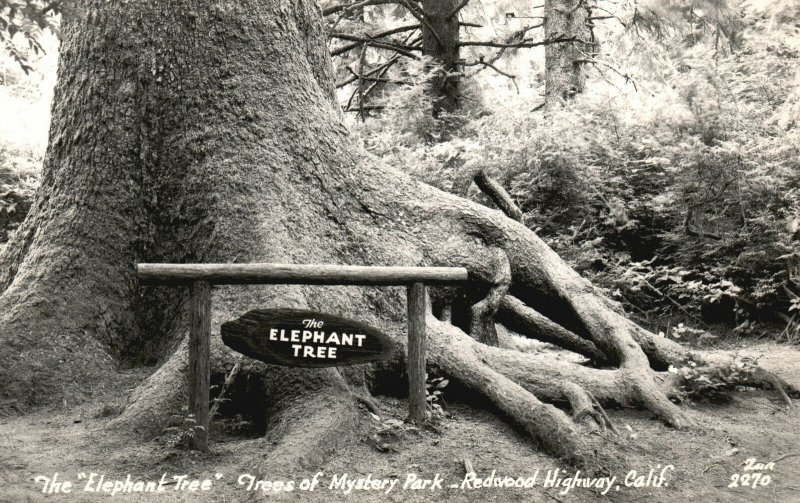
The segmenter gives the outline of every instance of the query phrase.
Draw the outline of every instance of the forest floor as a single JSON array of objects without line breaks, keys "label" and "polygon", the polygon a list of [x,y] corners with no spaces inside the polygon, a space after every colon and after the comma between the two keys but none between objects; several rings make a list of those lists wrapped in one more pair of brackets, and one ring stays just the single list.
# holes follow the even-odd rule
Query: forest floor
[{"label": "forest floor", "polygon": [[[124,387],[90,403],[0,419],[0,502],[18,503],[28,501],[78,502],[107,500],[232,502],[261,500],[263,494],[284,501],[490,501],[592,502],[596,501],[645,502],[800,502],[800,411],[786,409],[774,395],[760,390],[742,390],[728,403],[686,405],[703,428],[681,432],[667,428],[648,413],[632,410],[609,410],[621,435],[607,438],[605,449],[617,450],[625,461],[605,466],[609,476],[617,476],[606,495],[596,488],[544,487],[548,473],[563,478],[576,476],[574,468],[565,470],[490,411],[461,403],[449,403],[446,416],[433,427],[417,430],[403,425],[406,401],[389,397],[376,398],[382,410],[380,421],[364,410],[352,440],[342,444],[326,462],[280,474],[259,472],[259,462],[271,447],[264,439],[231,434],[230,429],[212,428],[212,448],[208,455],[175,449],[162,440],[134,444],[124,432],[109,433],[104,427],[107,415],[120,405],[126,387],[132,388],[143,375],[140,371],[128,373]],[[800,384],[800,348],[761,343],[740,350],[744,355],[761,356],[760,363],[795,385]],[[132,493],[86,492],[92,471],[108,480],[158,481],[164,473],[171,482],[159,493]],[[464,458],[470,461],[479,478],[528,478],[539,472],[533,488],[461,488],[465,479]],[[391,491],[329,489],[332,480],[345,474],[352,480],[362,477],[399,480]],[[247,473],[259,480],[295,482],[294,492],[247,491]],[[33,481],[38,476],[52,477],[57,472],[59,481],[72,481],[73,487],[69,494],[42,494],[43,483]],[[187,474],[189,479],[211,479],[209,491],[178,490],[172,476]],[[424,480],[442,477],[442,489],[403,489],[410,474]],[[735,475],[748,474],[752,486],[756,472],[762,473],[755,487],[729,487]],[[646,487],[626,487],[637,476],[646,475],[653,469],[655,476]],[[775,465],[748,471],[743,463],[749,458]],[[302,479],[311,479],[320,471],[314,491],[299,490]],[[664,466],[665,482],[660,488],[653,485]],[[239,484],[240,475],[245,475],[245,484]]]}]

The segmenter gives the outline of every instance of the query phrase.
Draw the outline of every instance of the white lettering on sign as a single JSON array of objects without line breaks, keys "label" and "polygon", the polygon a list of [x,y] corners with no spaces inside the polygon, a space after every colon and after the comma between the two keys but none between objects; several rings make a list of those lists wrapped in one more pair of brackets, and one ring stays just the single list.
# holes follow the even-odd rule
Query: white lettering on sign
[{"label": "white lettering on sign", "polygon": [[324,322],[313,318],[309,319],[304,319],[303,322],[302,322],[305,328],[322,328]]},{"label": "white lettering on sign", "polygon": [[[270,328],[269,335],[269,341],[292,343],[291,347],[293,356],[298,358],[337,359],[337,346],[363,347],[366,338],[365,334],[338,332],[327,332],[323,330],[314,330],[284,329]],[[303,320],[303,325],[307,328],[320,328],[324,322],[312,319]],[[320,344],[320,346],[313,346],[306,343]]]},{"label": "white lettering on sign", "polygon": [[336,347],[316,346],[318,347],[310,346],[305,346],[297,344],[298,345],[292,345],[293,353],[294,358],[300,356],[310,358],[335,359],[337,349]]}]

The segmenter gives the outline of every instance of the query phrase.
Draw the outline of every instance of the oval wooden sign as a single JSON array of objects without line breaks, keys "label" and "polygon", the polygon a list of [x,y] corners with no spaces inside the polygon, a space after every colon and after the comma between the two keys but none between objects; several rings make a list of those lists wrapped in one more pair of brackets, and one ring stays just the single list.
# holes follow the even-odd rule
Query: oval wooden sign
[{"label": "oval wooden sign", "polygon": [[379,330],[362,323],[340,317],[308,310],[291,309],[252,310],[236,320],[223,323],[221,329],[222,340],[226,345],[247,356],[267,363],[286,366],[313,367],[327,367],[357,364],[387,360],[394,349],[394,342]]}]

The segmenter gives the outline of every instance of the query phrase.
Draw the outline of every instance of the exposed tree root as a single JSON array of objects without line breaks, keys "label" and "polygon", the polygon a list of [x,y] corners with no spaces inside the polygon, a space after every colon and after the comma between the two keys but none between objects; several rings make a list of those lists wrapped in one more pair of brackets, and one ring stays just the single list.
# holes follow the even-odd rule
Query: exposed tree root
[{"label": "exposed tree root", "polygon": [[495,180],[487,175],[484,170],[480,170],[474,175],[473,179],[476,184],[484,193],[488,195],[501,211],[509,217],[519,222],[523,221],[523,213],[505,189]]},{"label": "exposed tree root", "polygon": [[[511,265],[513,281],[510,291],[531,307],[564,326],[578,331],[619,366],[620,385],[625,387],[631,400],[647,408],[668,424],[677,428],[692,426],[692,420],[664,394],[656,383],[647,357],[633,338],[632,324],[616,311],[606,299],[587,281],[566,265],[557,255],[529,230],[520,224],[487,212],[480,212],[471,207],[462,209],[458,217],[467,226],[470,233],[480,233],[489,244],[504,249]],[[482,255],[468,252],[441,258],[453,265],[467,266],[470,271],[482,269],[476,262]]]},{"label": "exposed tree root", "polygon": [[476,342],[451,325],[444,324],[429,315],[428,322],[430,338],[428,359],[430,363],[438,367],[443,372],[484,396],[513,423],[542,445],[547,452],[575,465],[584,466],[594,458],[594,452],[582,436],[575,424],[568,416],[554,406],[543,403],[535,396],[507,377],[483,363],[480,349],[489,347]]},{"label": "exposed tree root", "polygon": [[348,392],[343,380],[335,369],[325,369],[321,372],[329,374],[326,379],[330,385],[317,390],[299,395],[277,405],[271,416],[265,440],[265,451],[262,459],[254,460],[254,464],[262,467],[272,473],[279,473],[284,470],[297,466],[313,467],[337,449],[351,440],[358,420],[358,414],[354,399]]},{"label": "exposed tree root", "polygon": [[593,395],[576,384],[570,382],[561,384],[562,392],[569,402],[573,414],[572,419],[577,423],[587,417],[595,421],[602,431],[610,430],[615,433],[617,433],[616,429],[608,416],[602,406]]},{"label": "exposed tree root", "polygon": [[[650,409],[651,402],[644,401],[641,397],[642,390],[637,385],[640,376],[621,369],[595,369],[543,355],[523,353],[507,349],[487,347],[456,331],[449,331],[448,347],[458,347],[477,355],[479,362],[522,386],[531,393],[542,400],[553,403],[568,403],[576,413],[590,406],[601,415],[602,403],[628,407],[641,406]],[[680,378],[674,374],[653,372],[649,378],[660,396],[670,397],[677,395]],[[477,365],[477,361],[470,364]],[[688,425],[692,423],[686,419]]]},{"label": "exposed tree root", "polygon": [[164,364],[159,367],[153,374],[136,388],[128,399],[128,404],[119,416],[113,419],[108,425],[109,429],[130,431],[140,438],[153,438],[161,434],[164,428],[168,424],[170,414],[177,413],[180,409],[180,405],[188,403],[188,355],[187,338],[183,342]]},{"label": "exposed tree root", "polygon": [[[317,369],[294,369],[270,366],[244,358],[240,368],[229,387],[242,389],[234,394],[245,395],[250,403],[240,405],[263,408],[267,423],[264,454],[249,465],[259,467],[266,473],[276,473],[301,465],[311,466],[351,439],[358,419],[356,400],[342,375],[335,368]],[[170,421],[170,416],[178,411],[185,400],[187,384],[187,356],[185,342],[178,351],[147,380],[135,390],[122,414],[108,424],[106,428],[131,430],[146,438],[158,437]],[[220,353],[231,352],[222,346],[218,337],[214,337],[213,373],[225,375],[225,366],[235,358]]]},{"label": "exposed tree root", "polygon": [[600,366],[608,364],[608,358],[590,341],[577,335],[549,319],[527,306],[518,299],[510,295],[506,295],[501,301],[497,321],[517,333],[545,342],[550,343],[585,356]]},{"label": "exposed tree root", "polygon": [[518,383],[535,395],[546,401],[554,403],[570,403],[568,398],[559,384],[564,383],[571,383],[591,393],[603,402],[623,406],[633,406],[635,402],[620,381],[621,377],[618,369],[594,369],[539,354],[531,354],[497,348],[489,348],[481,352],[481,361],[487,365]]},{"label": "exposed tree root", "polygon": [[[724,366],[730,364],[730,357],[711,352],[696,351],[685,347],[674,341],[656,335],[629,322],[634,327],[633,334],[637,342],[650,359],[654,367],[666,368],[670,366],[679,366],[685,364],[688,359],[700,364],[704,363],[713,366]],[[792,398],[800,398],[800,388],[789,383],[775,374],[758,366],[751,374],[741,374],[741,381],[735,384],[763,389],[774,390],[788,407],[793,407]]]},{"label": "exposed tree root", "polygon": [[491,279],[491,287],[485,298],[473,305],[471,311],[470,334],[477,340],[491,346],[497,346],[498,342],[495,324],[495,316],[511,284],[511,274],[510,265],[504,252],[499,249],[492,249],[493,259],[493,275]]},{"label": "exposed tree root", "polygon": [[[796,399],[800,398],[800,388],[789,383],[775,374],[760,367],[756,367],[750,372],[741,374],[741,380],[733,384],[775,391],[788,408],[794,408],[792,398]],[[731,364],[731,357],[712,353],[706,353],[694,352],[692,355],[696,361],[713,366],[726,366]]]},{"label": "exposed tree root", "polygon": [[370,412],[379,416],[382,412],[380,407],[378,404],[372,397],[368,390],[358,391],[351,388],[350,391],[351,395],[357,402],[361,404]]},{"label": "exposed tree root", "polygon": [[750,385],[754,387],[770,387],[778,393],[785,405],[790,408],[794,407],[788,392],[792,392],[796,397],[800,398],[800,392],[782,379],[771,373],[759,368],[754,373],[749,381]]}]

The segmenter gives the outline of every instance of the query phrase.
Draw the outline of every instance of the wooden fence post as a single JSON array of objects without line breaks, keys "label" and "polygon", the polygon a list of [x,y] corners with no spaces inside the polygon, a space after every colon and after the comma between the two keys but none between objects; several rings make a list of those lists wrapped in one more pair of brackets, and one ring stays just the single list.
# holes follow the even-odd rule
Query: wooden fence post
[{"label": "wooden fence post", "polygon": [[206,281],[196,281],[192,283],[191,302],[191,323],[189,343],[189,385],[190,389],[189,406],[189,412],[194,414],[197,425],[203,427],[203,431],[195,431],[192,448],[206,452],[208,451],[210,366],[209,359],[211,308],[211,295],[210,284]]},{"label": "wooden fence post", "polygon": [[408,350],[407,367],[409,382],[409,420],[416,422],[421,422],[425,420],[427,408],[426,399],[426,370],[425,347],[426,330],[425,323],[425,284],[417,282],[407,286],[408,334]]},{"label": "wooden fence post", "polygon": [[409,378],[409,419],[416,422],[424,421],[427,415],[425,342],[426,336],[426,285],[446,285],[463,283],[469,280],[469,272],[464,268],[443,267],[361,266],[322,264],[283,264],[277,263],[209,264],[138,263],[136,267],[140,285],[191,287],[189,355],[189,410],[202,430],[196,432],[191,447],[204,451],[208,450],[210,366],[209,358],[211,309],[211,285],[235,284],[363,285],[385,286],[406,285],[408,304],[408,352],[407,367]]}]

